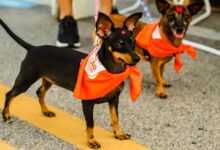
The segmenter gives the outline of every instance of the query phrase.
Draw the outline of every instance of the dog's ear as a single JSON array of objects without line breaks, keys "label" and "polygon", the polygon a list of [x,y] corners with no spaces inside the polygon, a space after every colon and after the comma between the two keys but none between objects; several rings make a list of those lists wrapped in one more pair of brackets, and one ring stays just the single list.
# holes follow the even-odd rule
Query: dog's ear
[{"label": "dog's ear", "polygon": [[156,0],[156,5],[159,12],[163,15],[167,12],[166,11],[170,8],[170,4],[165,0]]},{"label": "dog's ear", "polygon": [[99,37],[104,38],[108,38],[111,33],[112,30],[114,30],[114,25],[110,18],[106,15],[103,13],[99,12],[98,17],[96,24],[96,33]]},{"label": "dog's ear", "polygon": [[203,2],[198,2],[200,3],[194,3],[187,6],[187,7],[190,12],[190,13],[192,16],[196,14],[203,8],[204,4]]},{"label": "dog's ear", "polygon": [[136,24],[138,20],[142,17],[142,13],[140,12],[136,13],[135,13],[126,18],[126,19],[123,24],[123,26],[129,30],[131,32],[133,32]]}]

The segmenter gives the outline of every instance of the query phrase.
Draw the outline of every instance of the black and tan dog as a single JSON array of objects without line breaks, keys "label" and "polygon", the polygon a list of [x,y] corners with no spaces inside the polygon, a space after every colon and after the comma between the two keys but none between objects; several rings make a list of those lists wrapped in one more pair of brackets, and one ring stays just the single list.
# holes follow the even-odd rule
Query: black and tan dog
[{"label": "black and tan dog", "polygon": [[[190,4],[184,5],[176,5],[169,1],[163,0],[156,0],[156,5],[158,10],[162,15],[162,17],[159,22],[159,28],[160,36],[163,38],[174,47],[178,48],[182,43],[182,39],[184,38],[189,25],[192,19],[192,16],[198,13],[204,5],[202,2],[194,2]],[[163,77],[164,69],[165,64],[169,62],[173,56],[177,55],[174,53],[169,56],[161,57],[153,56],[149,51],[149,50],[142,47],[138,44],[138,40],[136,45],[135,50],[141,59],[142,60],[146,61],[146,60],[150,62],[152,73],[156,82],[156,95],[161,98],[167,98],[167,95],[164,90],[164,87],[170,87],[171,85],[164,81]],[[136,39],[138,35],[148,24],[138,21],[134,33],[134,37],[136,37]],[[111,18],[116,26],[120,26],[122,21],[126,18],[125,17],[121,15],[112,15]],[[164,44],[162,43],[158,43],[162,45]],[[145,43],[141,44],[144,45]]]},{"label": "black and tan dog", "polygon": [[[42,80],[42,84],[36,92],[38,96],[42,112],[45,116],[50,117],[55,116],[55,113],[50,111],[45,104],[44,99],[47,90],[54,84],[64,88],[70,91],[74,91],[77,80],[77,76],[81,60],[85,58],[87,54],[67,48],[60,48],[46,45],[40,46],[32,46],[24,41],[12,32],[4,22],[0,18],[0,23],[10,36],[23,47],[28,51],[25,58],[22,62],[20,70],[13,87],[6,95],[5,105],[2,114],[4,121],[10,120],[10,115],[9,108],[12,101],[15,97],[24,92],[36,81],[41,78]],[[132,66],[136,64],[140,59],[134,51],[134,43],[132,39],[132,34],[133,28],[138,20],[142,15],[142,13],[137,13],[130,16],[124,21],[124,26],[119,28],[115,28],[113,23],[109,17],[102,13],[100,13],[96,24],[97,33],[104,41],[99,50],[98,55],[100,61],[109,73],[113,74],[117,74],[125,71],[127,65]],[[119,96],[124,86],[123,82],[104,96],[93,100],[85,101],[87,100],[82,100],[82,105],[87,127],[87,133],[88,143],[91,148],[99,148],[100,144],[95,139],[93,133],[94,122],[93,121],[93,109],[95,104],[99,103],[108,102],[109,104],[113,128],[115,137],[121,140],[130,139],[130,135],[122,133],[119,128],[118,121],[118,108]]]}]

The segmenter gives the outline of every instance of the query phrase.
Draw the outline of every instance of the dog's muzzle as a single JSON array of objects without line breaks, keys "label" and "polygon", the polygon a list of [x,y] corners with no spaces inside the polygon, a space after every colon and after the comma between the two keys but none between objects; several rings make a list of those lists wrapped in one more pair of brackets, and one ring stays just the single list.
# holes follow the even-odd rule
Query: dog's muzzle
[{"label": "dog's muzzle", "polygon": [[185,33],[185,28],[183,27],[178,27],[174,30],[173,31],[174,35],[178,38],[183,38]]}]

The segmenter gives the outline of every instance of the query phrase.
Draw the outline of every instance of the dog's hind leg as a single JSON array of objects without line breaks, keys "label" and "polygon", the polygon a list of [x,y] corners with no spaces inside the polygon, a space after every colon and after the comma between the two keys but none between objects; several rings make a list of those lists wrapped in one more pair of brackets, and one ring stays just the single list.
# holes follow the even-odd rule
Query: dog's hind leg
[{"label": "dog's hind leg", "polygon": [[23,72],[21,71],[16,79],[15,83],[12,89],[8,92],[7,91],[4,107],[2,112],[3,120],[5,121],[10,120],[10,115],[9,108],[11,103],[13,99],[14,98],[20,94],[26,91],[38,78],[39,77],[32,74],[29,72]]},{"label": "dog's hind leg", "polygon": [[113,130],[115,135],[115,138],[121,140],[125,140],[130,139],[130,135],[128,134],[122,133],[119,128],[118,110],[119,96],[120,95],[116,96],[113,100],[112,99],[109,103],[110,114],[112,123]]},{"label": "dog's hind leg", "polygon": [[95,140],[93,132],[94,128],[93,112],[94,107],[95,103],[92,101],[86,101],[82,100],[83,111],[86,122],[87,129],[86,130],[88,143],[90,148],[97,149],[101,147],[101,145]]},{"label": "dog's hind leg", "polygon": [[41,108],[43,114],[48,117],[54,117],[55,115],[55,113],[49,110],[45,104],[44,100],[45,96],[45,95],[47,91],[52,85],[52,83],[51,83],[45,79],[43,77],[42,82],[42,84],[38,89],[36,92],[37,95],[39,99],[39,101]]}]

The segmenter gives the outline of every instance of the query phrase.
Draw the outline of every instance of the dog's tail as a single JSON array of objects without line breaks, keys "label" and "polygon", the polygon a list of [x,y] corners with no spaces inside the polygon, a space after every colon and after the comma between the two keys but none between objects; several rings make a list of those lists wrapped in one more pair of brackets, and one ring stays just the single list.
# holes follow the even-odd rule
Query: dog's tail
[{"label": "dog's tail", "polygon": [[29,51],[30,49],[34,47],[34,46],[31,45],[26,42],[19,37],[6,25],[4,21],[0,18],[0,23],[2,26],[11,37],[19,44],[27,50]]}]

